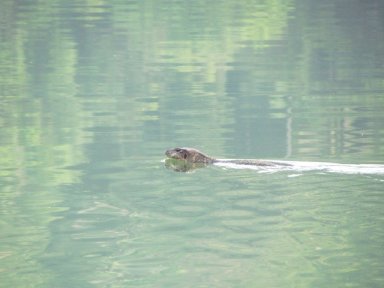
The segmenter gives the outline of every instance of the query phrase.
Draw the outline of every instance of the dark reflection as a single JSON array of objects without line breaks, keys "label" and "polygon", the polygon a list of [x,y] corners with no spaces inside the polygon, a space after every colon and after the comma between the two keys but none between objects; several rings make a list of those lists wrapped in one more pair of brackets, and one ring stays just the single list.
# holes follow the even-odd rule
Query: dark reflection
[{"label": "dark reflection", "polygon": [[203,168],[207,166],[207,164],[201,163],[193,163],[181,160],[173,159],[168,158],[168,159],[165,160],[165,167],[168,169],[175,170],[173,171],[180,172],[188,172],[192,171],[196,169]]}]

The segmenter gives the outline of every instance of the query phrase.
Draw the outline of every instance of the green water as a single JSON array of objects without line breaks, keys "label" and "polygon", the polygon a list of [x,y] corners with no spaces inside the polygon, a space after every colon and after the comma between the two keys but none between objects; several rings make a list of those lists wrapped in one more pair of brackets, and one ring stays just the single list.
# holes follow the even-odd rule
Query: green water
[{"label": "green water", "polygon": [[0,287],[371,287],[384,287],[384,174],[277,171],[270,173],[248,169],[233,169],[213,166],[183,173],[164,168],[164,150],[176,146],[192,146],[219,158],[260,158],[307,161],[325,161],[352,164],[384,164],[384,2],[380,0],[360,1],[327,0],[203,1],[164,0],[156,1],[20,1],[2,0],[0,13]]}]

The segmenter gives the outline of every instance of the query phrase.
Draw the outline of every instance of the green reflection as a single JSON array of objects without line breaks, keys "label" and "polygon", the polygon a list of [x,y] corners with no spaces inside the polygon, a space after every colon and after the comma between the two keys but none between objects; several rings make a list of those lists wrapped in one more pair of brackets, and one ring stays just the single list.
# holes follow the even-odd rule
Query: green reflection
[{"label": "green reflection", "polygon": [[[383,1],[319,1],[133,1],[39,1],[25,2],[4,0],[0,10],[0,164],[1,249],[0,282],[7,287],[36,287],[153,286],[176,287],[225,285],[283,287],[288,283],[292,286],[321,287],[382,283],[381,266],[383,240],[381,178],[307,175],[256,175],[252,172],[204,169],[191,173],[165,173],[161,161],[165,148],[181,145],[197,147],[216,155],[232,158],[294,158],[302,160],[335,160],[339,162],[383,162],[383,115]],[[167,161],[166,167],[183,171],[196,168]]]}]

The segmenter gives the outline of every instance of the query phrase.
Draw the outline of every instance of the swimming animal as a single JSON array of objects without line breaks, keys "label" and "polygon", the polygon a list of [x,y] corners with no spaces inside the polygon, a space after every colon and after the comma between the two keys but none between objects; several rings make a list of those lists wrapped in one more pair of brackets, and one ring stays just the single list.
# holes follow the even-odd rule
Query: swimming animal
[{"label": "swimming animal", "polygon": [[225,163],[230,163],[240,165],[265,166],[276,166],[280,165],[287,166],[292,166],[286,163],[275,161],[262,160],[250,159],[217,159],[206,155],[197,149],[185,147],[183,148],[176,148],[168,149],[165,153],[166,156],[172,159],[181,160],[190,163],[202,164]]},{"label": "swimming animal", "polygon": [[211,164],[227,168],[247,168],[262,171],[276,172],[277,171],[288,171],[295,172],[314,171],[340,173],[347,174],[379,174],[384,175],[384,165],[380,164],[344,164],[325,162],[287,161],[264,160],[252,159],[219,159],[208,156],[197,149],[184,147],[185,148],[175,148],[169,149],[164,153],[168,158],[165,162],[165,167],[181,172],[186,172],[198,168],[202,168]]}]

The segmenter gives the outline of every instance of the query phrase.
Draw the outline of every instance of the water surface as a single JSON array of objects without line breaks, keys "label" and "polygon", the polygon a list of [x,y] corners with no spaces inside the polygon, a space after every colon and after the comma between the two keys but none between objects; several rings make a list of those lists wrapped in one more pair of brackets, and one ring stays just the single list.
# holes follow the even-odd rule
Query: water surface
[{"label": "water surface", "polygon": [[0,286],[13,287],[382,287],[384,283],[384,215],[383,174],[318,171],[262,171],[213,166],[182,173],[164,168],[164,150],[176,146],[191,146],[220,158],[257,158],[312,162],[330,162],[345,165],[384,165],[384,44],[384,1],[299,1],[149,1],[21,1],[4,0],[0,13],[0,214]]}]

